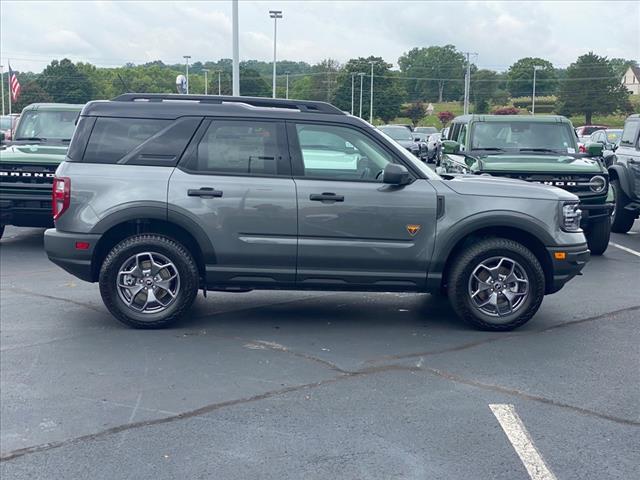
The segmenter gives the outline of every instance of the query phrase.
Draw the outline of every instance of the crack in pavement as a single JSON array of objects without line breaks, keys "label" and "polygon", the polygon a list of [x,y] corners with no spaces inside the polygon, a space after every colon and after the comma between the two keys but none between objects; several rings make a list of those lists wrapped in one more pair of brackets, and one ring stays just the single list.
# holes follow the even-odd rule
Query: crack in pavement
[{"label": "crack in pavement", "polygon": [[19,287],[5,287],[1,289],[0,288],[0,292],[5,291],[10,291],[15,293],[27,295],[65,302],[78,306],[83,307],[102,314],[106,314],[107,313],[105,309],[86,303],[73,300],[67,298],[44,294]]}]

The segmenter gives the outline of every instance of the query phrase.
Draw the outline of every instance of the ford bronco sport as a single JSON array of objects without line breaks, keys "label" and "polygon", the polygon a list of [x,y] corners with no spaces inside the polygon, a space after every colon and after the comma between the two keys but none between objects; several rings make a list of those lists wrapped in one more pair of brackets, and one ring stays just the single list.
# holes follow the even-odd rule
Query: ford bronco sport
[{"label": "ford bronco sport", "polygon": [[53,191],[55,227],[45,232],[45,246],[49,259],[85,281],[98,282],[105,305],[116,318],[133,327],[150,328],[170,325],[186,313],[199,290],[241,291],[259,289],[445,292],[458,315],[479,328],[508,331],[525,323],[535,314],[545,294],[554,293],[581,271],[590,254],[582,231],[577,196],[562,189],[515,180],[486,177],[443,179],[391,139],[367,123],[326,103],[262,98],[139,94],[126,94],[109,101],[89,102],[82,112],[65,161],[57,168]]},{"label": "ford bronco sport", "polygon": [[613,209],[613,193],[609,187],[609,175],[602,159],[603,146],[596,143],[585,145],[588,151],[585,155],[579,153],[575,134],[570,121],[563,116],[475,115],[456,117],[452,122],[447,141],[443,144],[445,156],[441,165],[448,173],[468,173],[507,177],[557,186],[577,195],[580,199],[582,214],[581,226],[584,230],[591,253],[597,255],[604,253],[608,246],[610,234],[610,216]]},{"label": "ford bronco sport", "polygon": [[640,214],[640,114],[635,114],[628,117],[625,123],[620,142],[615,151],[615,162],[608,168],[614,193],[615,203],[615,208],[612,218],[612,231],[619,233],[627,233],[631,228],[635,220]]},{"label": "ford bronco sport", "polygon": [[51,199],[51,190],[55,170],[64,159],[75,125],[75,121],[83,105],[57,104],[33,104],[24,108],[14,136],[11,143],[7,148],[0,150],[0,238],[6,225],[34,227],[53,227]]}]

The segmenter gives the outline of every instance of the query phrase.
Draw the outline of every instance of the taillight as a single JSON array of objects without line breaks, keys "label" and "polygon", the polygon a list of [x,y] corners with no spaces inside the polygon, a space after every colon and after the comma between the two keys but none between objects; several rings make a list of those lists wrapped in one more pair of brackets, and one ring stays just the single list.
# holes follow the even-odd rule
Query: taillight
[{"label": "taillight", "polygon": [[67,210],[70,204],[70,195],[71,191],[70,186],[70,178],[66,177],[55,177],[53,182],[52,201],[52,207],[53,219],[56,220]]}]

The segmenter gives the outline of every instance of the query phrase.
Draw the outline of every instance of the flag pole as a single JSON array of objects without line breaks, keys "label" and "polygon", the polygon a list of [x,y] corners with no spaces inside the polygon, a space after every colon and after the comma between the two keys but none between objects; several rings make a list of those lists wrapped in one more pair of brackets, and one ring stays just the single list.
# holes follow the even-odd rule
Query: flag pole
[{"label": "flag pole", "polygon": [[0,65],[0,84],[1,94],[0,92],[2,107],[2,116],[6,115],[5,114],[5,109],[4,88],[4,80],[3,69],[3,65]]},{"label": "flag pole", "polygon": [[8,101],[9,109],[9,114],[11,117],[12,111],[12,101],[11,82],[11,78],[10,80],[11,74],[11,70],[9,60],[8,61],[8,69],[7,82],[9,91],[8,92],[8,97],[9,103]]}]

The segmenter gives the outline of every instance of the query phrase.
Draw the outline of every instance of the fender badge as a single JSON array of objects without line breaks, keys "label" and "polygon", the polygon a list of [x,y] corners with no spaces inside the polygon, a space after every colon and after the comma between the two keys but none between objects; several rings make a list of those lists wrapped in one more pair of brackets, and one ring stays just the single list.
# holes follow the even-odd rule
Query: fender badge
[{"label": "fender badge", "polygon": [[415,224],[410,224],[406,226],[407,231],[411,236],[415,236],[419,231],[421,229],[421,225]]}]

